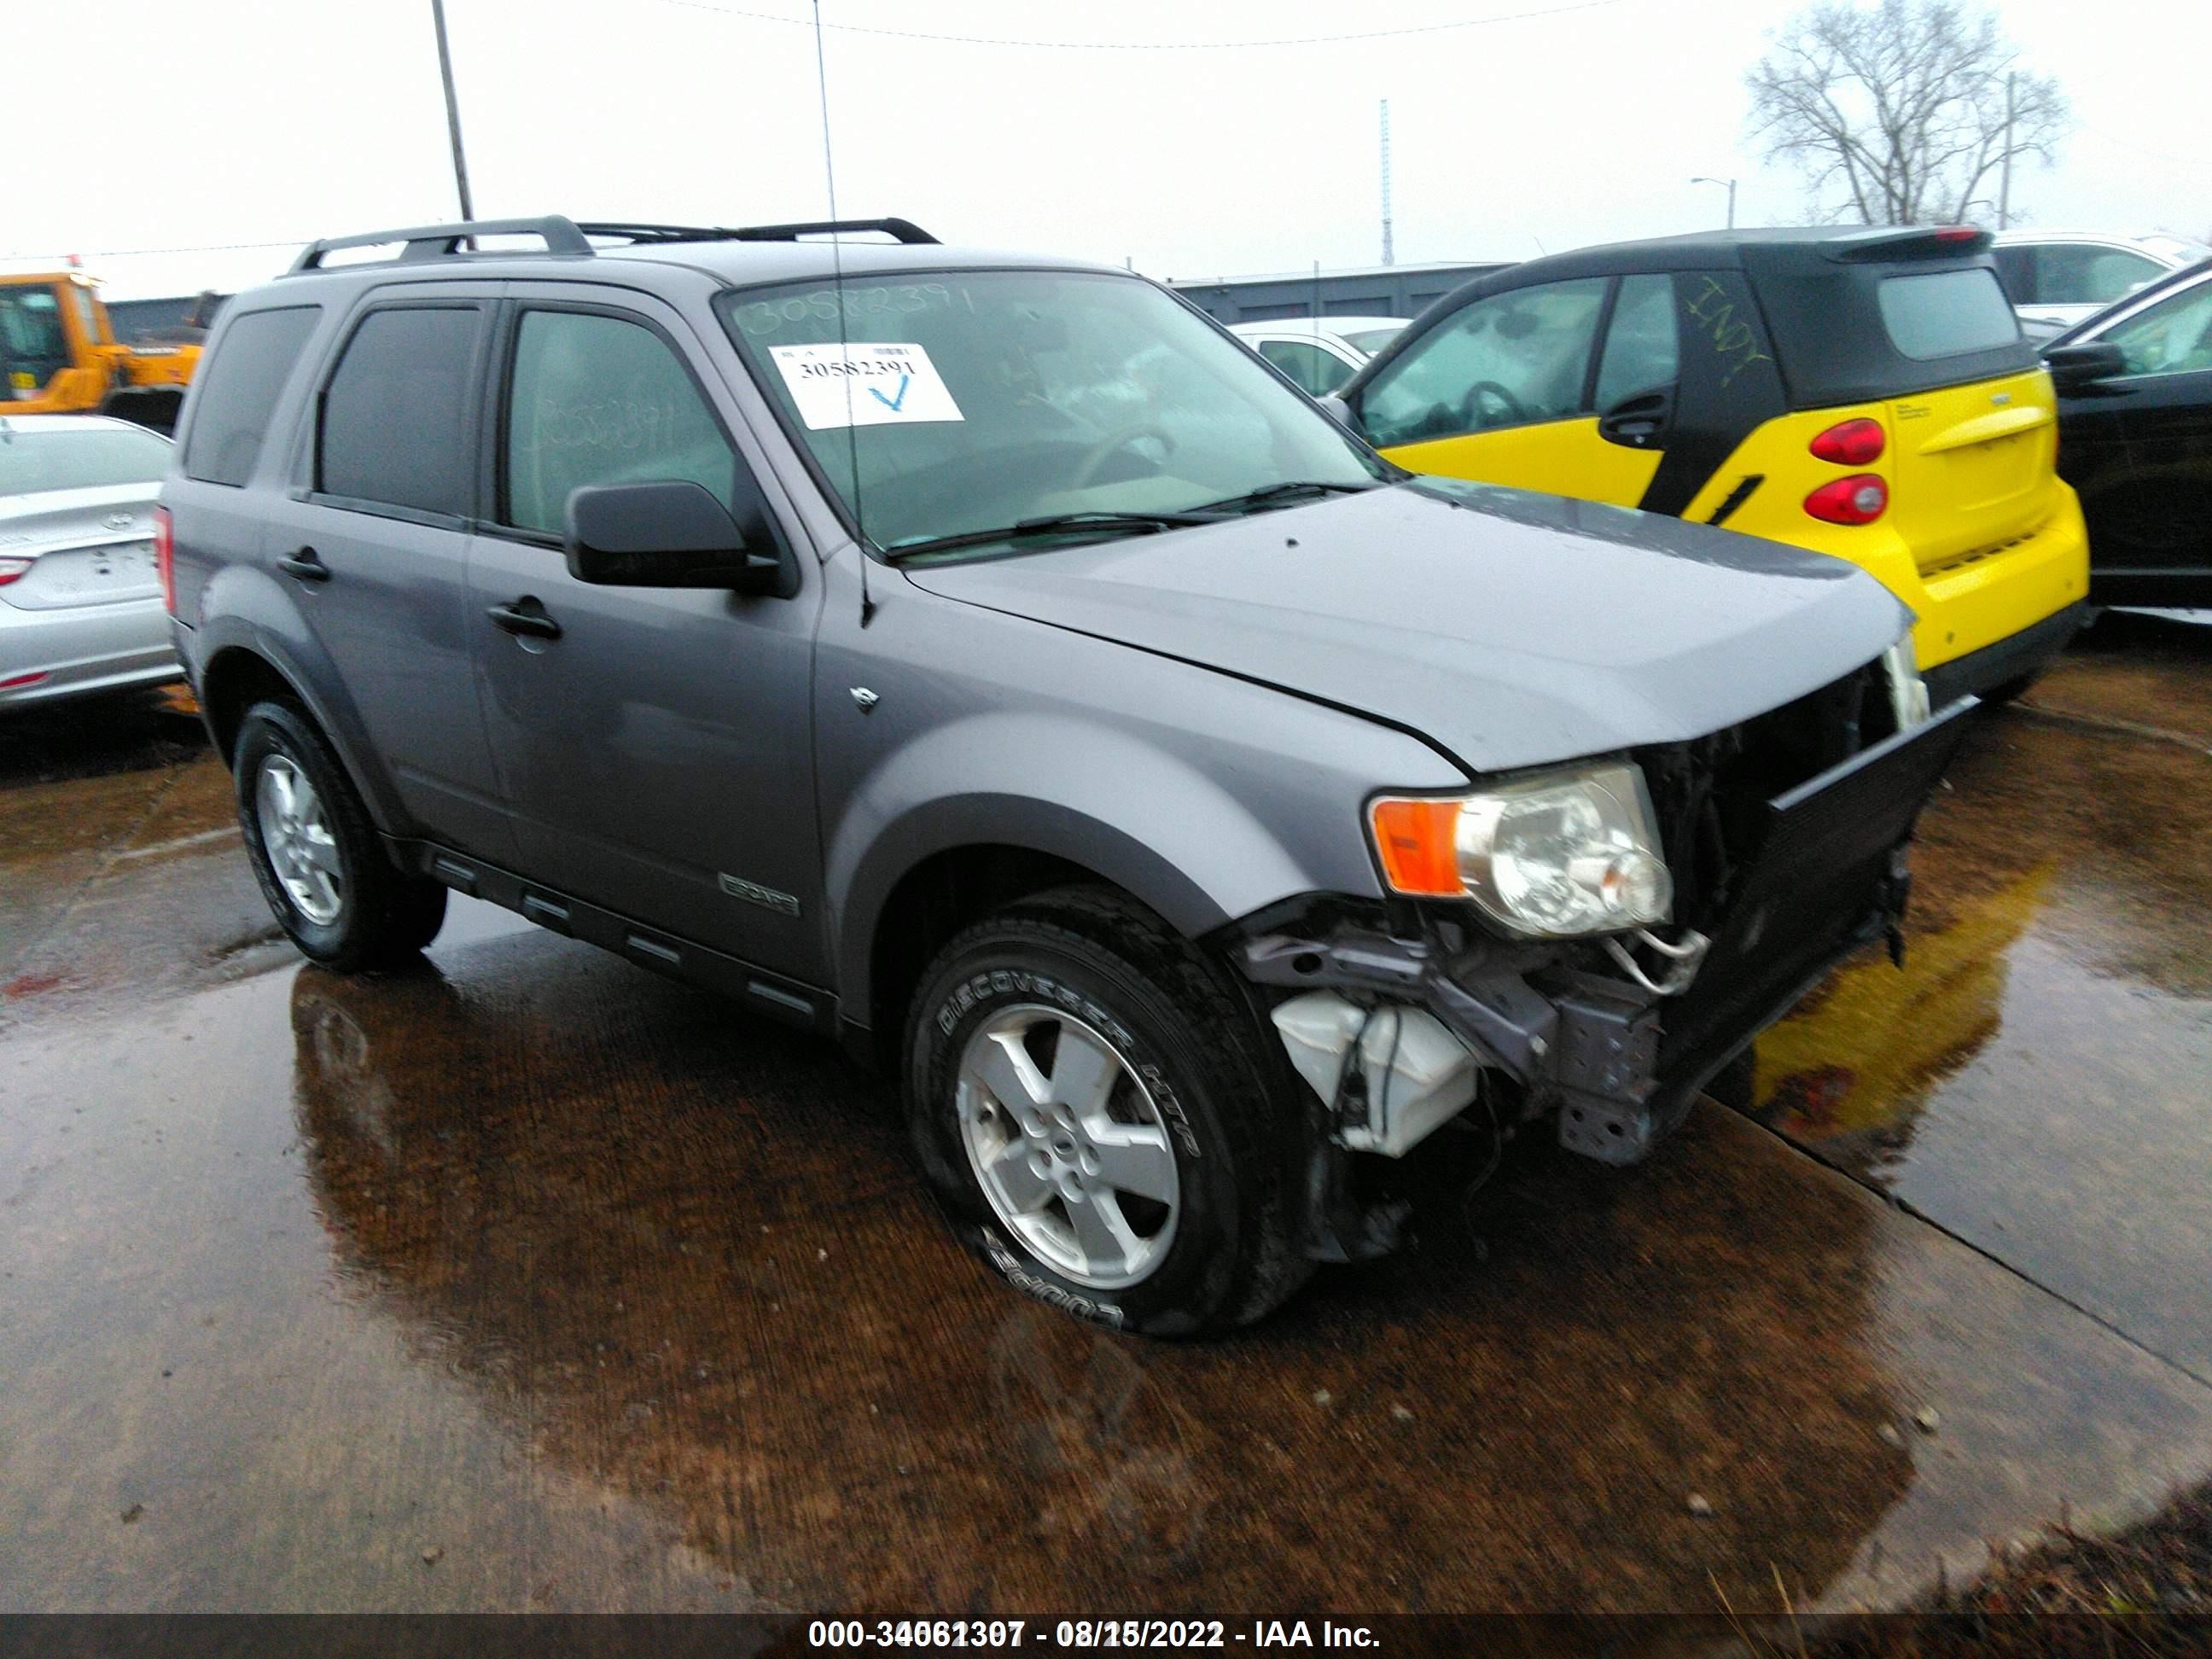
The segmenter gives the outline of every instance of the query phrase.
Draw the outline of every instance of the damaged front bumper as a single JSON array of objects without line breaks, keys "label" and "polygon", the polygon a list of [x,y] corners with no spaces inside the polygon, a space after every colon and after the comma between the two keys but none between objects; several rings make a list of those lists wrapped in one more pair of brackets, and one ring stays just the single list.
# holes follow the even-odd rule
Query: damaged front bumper
[{"label": "damaged front bumper", "polygon": [[[1904,853],[1917,815],[1962,738],[1971,699],[1872,746],[1769,801],[1740,837],[1734,890],[1712,935],[1547,943],[1506,942],[1428,909],[1413,927],[1388,925],[1382,906],[1321,899],[1249,919],[1229,944],[1233,959],[1257,986],[1328,995],[1361,1012],[1338,1043],[1333,1071],[1317,1062],[1281,1017],[1286,1046],[1321,1100],[1324,1139],[1335,1147],[1400,1153],[1486,1087],[1517,1121],[1556,1110],[1563,1145],[1607,1164],[1637,1163],[1682,1118],[1699,1089],[1848,954],[1887,934],[1897,951],[1909,883]],[[1397,1061],[1409,1032],[1425,1033],[1433,1019],[1470,1057],[1473,1087],[1446,1110],[1437,1102],[1458,1084],[1429,1062],[1411,1077],[1395,1118],[1387,1092],[1407,1070]],[[1301,1029],[1308,1049],[1318,1042],[1311,1019]]]}]

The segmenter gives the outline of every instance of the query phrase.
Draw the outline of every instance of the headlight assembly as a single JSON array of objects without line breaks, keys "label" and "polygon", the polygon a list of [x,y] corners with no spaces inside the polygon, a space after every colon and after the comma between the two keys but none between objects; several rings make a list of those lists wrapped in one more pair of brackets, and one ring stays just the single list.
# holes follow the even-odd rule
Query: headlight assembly
[{"label": "headlight assembly", "polygon": [[1540,938],[1574,937],[1653,925],[1669,920],[1673,891],[1641,770],[1631,763],[1611,763],[1535,775],[1469,795],[1442,799],[1381,797],[1370,803],[1370,828],[1387,881],[1395,892],[1472,900],[1489,917],[1512,933]]}]

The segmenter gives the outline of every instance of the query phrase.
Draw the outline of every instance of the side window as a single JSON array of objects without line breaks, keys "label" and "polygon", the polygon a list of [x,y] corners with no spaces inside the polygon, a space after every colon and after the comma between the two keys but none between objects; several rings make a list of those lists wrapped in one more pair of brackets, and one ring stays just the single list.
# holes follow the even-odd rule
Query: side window
[{"label": "side window", "polygon": [[2106,331],[2100,338],[2121,347],[2130,375],[2152,375],[2212,371],[2212,281],[2207,281],[2165,300]]},{"label": "side window", "polygon": [[235,487],[246,485],[254,471],[275,406],[322,313],[319,307],[298,307],[257,312],[237,318],[222,335],[217,349],[199,370],[194,410],[185,440],[181,469],[189,478]]},{"label": "side window", "polygon": [[468,416],[474,351],[483,313],[477,307],[404,307],[372,312],[357,326],[323,396],[315,488],[323,494],[357,501],[459,517],[470,513],[472,445]]},{"label": "side window", "polygon": [[2039,303],[2106,306],[2164,273],[2164,267],[2152,258],[2127,250],[2094,244],[2053,244],[2037,246],[2035,286]]},{"label": "side window", "polygon": [[523,313],[517,338],[506,422],[504,521],[518,527],[559,534],[569,493],[580,486],[670,480],[696,481],[733,511],[738,459],[684,364],[662,337],[641,324],[593,313],[533,309]]},{"label": "side window", "polygon": [[1352,368],[1333,354],[1309,342],[1285,340],[1263,340],[1257,343],[1258,354],[1279,368],[1303,389],[1317,397],[1333,391],[1350,379]]},{"label": "side window", "polygon": [[1388,446],[1471,432],[1562,419],[1583,412],[1583,390],[1607,278],[1597,277],[1557,283],[1497,295],[1472,302],[1413,344],[1370,385],[1361,398],[1362,423],[1373,443]]},{"label": "side window", "polygon": [[1595,403],[1601,412],[1634,395],[1672,386],[1680,374],[1680,357],[1672,276],[1641,274],[1623,279],[1613,313],[1600,366]]},{"label": "side window", "polygon": [[1991,256],[2008,297],[2015,306],[2033,303],[2038,300],[2034,282],[2036,248],[2031,246],[2007,245],[1993,247]]}]

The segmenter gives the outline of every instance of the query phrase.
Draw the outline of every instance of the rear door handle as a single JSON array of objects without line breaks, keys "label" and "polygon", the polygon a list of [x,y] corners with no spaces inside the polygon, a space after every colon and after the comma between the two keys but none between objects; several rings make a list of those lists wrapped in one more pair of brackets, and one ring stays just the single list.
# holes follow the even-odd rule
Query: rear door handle
[{"label": "rear door handle", "polygon": [[544,610],[534,597],[526,595],[508,604],[489,607],[485,613],[495,625],[513,635],[553,640],[562,637],[562,629]]},{"label": "rear door handle", "polygon": [[320,560],[313,546],[306,546],[277,562],[279,568],[301,580],[319,583],[330,581],[333,573]]}]

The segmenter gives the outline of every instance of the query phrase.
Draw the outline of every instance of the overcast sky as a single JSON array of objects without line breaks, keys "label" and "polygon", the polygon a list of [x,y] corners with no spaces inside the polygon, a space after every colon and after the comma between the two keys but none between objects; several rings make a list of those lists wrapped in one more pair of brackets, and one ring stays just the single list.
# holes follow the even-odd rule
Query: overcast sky
[{"label": "overcast sky", "polygon": [[[1398,262],[1497,258],[1720,224],[1725,193],[1690,176],[1740,177],[1739,223],[1792,219],[1804,191],[1789,171],[1763,167],[1744,135],[1742,75],[1792,7],[1776,0],[1415,0],[1386,5],[1289,1],[823,0],[829,91],[840,210],[847,216],[904,215],[949,241],[1091,256],[1176,277],[1365,265],[1379,259],[1377,100],[1390,99]],[[280,269],[301,240],[457,216],[428,0],[3,0],[19,118],[0,185],[0,258],[79,252],[118,297],[236,288]],[[821,216],[827,211],[814,40],[802,0],[447,0],[477,211],[740,224]],[[2057,166],[2015,173],[2018,216],[2046,226],[2212,232],[2212,125],[2204,117],[2212,11],[2204,0],[2002,0],[1995,9],[2032,70],[2059,76],[2077,117]],[[1091,44],[1254,41],[1476,20],[1504,20],[1395,39],[1228,49],[1066,49],[894,38],[869,29]],[[27,107],[24,87],[46,88],[52,109]]]}]

